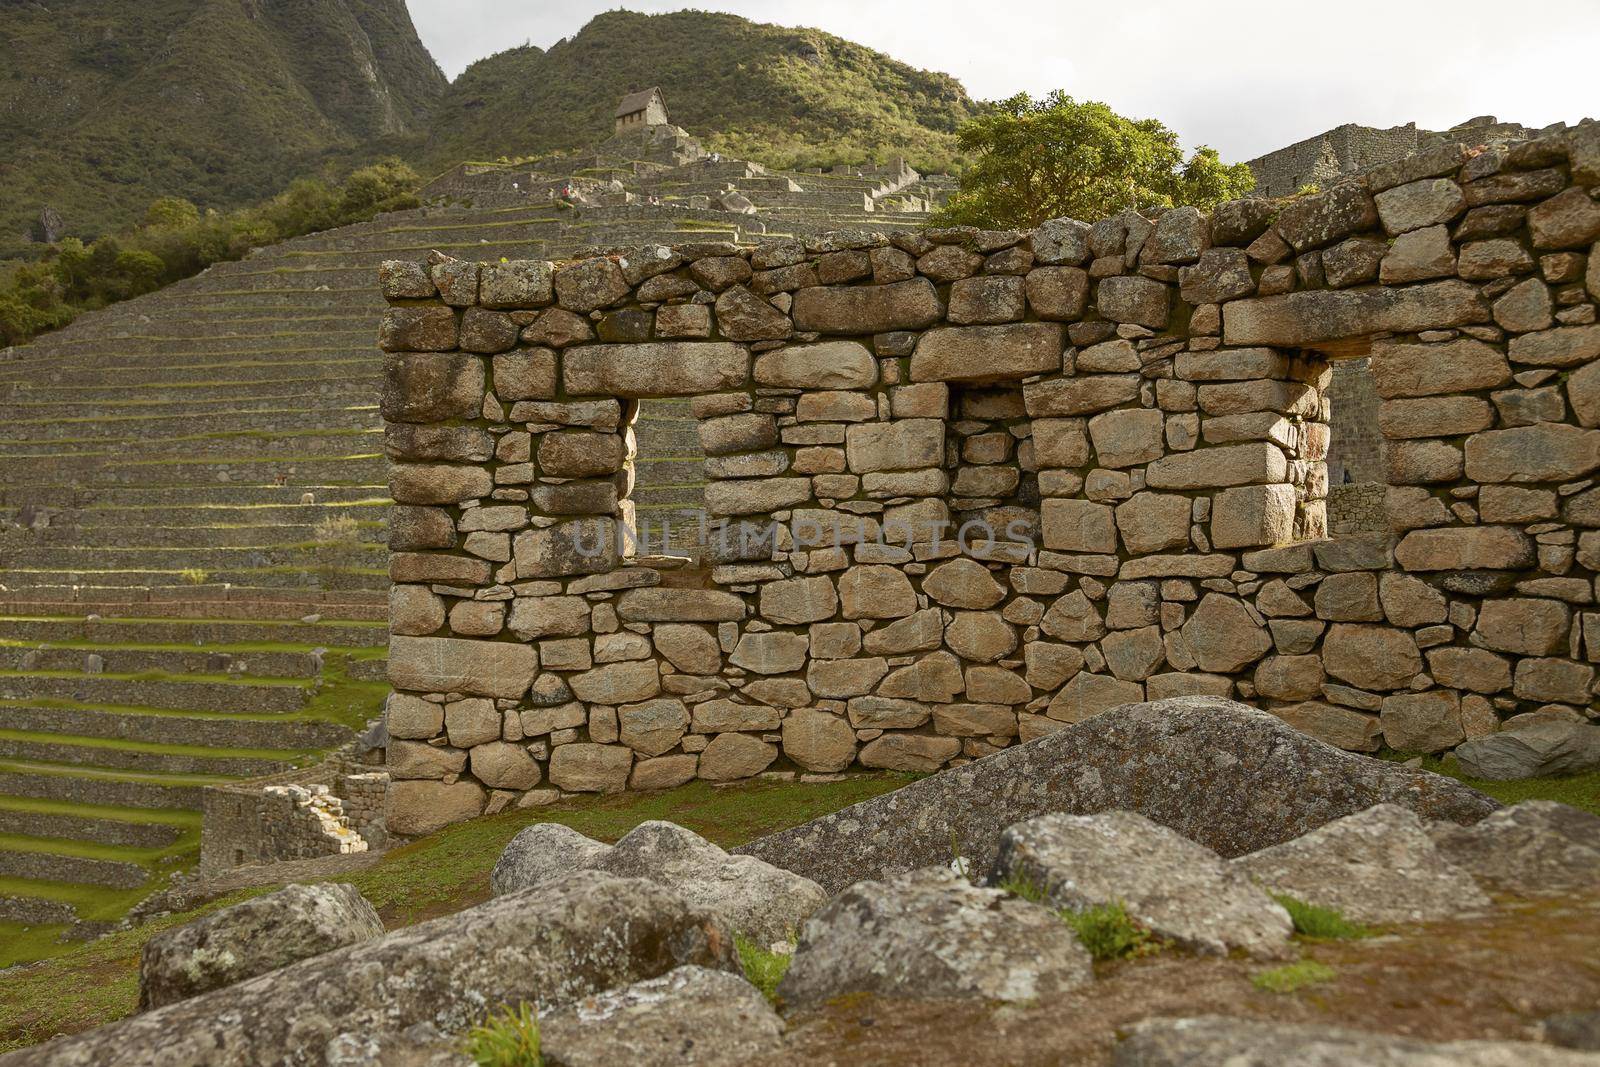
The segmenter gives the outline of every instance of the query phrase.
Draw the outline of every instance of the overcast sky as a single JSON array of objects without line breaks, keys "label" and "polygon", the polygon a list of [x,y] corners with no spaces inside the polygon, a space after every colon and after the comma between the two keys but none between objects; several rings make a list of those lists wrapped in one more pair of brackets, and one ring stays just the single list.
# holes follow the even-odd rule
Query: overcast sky
[{"label": "overcast sky", "polygon": [[1248,159],[1347,122],[1384,127],[1412,122],[1438,130],[1483,113],[1536,127],[1600,114],[1600,0],[1338,0],[1334,3],[1154,0],[774,0],[609,3],[575,0],[407,0],[421,37],[450,78],[476,59],[528,42],[545,48],[576,32],[597,13],[618,7],[655,13],[691,7],[731,12],[762,22],[818,28],[874,48],[913,65],[953,74],[979,99],[997,99],[1024,90],[1038,95],[1060,87],[1079,99],[1101,99],[1131,118],[1157,117],[1179,133],[1188,147],[1208,142],[1230,160]]}]

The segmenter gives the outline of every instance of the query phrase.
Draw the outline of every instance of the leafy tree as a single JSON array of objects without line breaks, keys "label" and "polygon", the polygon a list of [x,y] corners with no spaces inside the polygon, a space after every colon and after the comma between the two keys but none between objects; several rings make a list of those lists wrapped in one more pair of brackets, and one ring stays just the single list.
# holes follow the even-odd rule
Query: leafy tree
[{"label": "leafy tree", "polygon": [[105,236],[86,246],[79,238],[66,238],[38,263],[18,264],[0,276],[0,344],[18,344],[70,322],[78,313],[145,293],[196,273],[217,262],[242,258],[252,249],[300,235],[369,219],[378,213],[415,207],[418,177],[408,166],[391,158],[353,172],[338,186],[316,179],[298,179],[272,200],[233,212],[201,214],[191,202],[163,196],[147,207],[144,224],[121,234]]},{"label": "leafy tree", "polygon": [[1155,119],[1129,120],[1098,101],[1079,102],[1057,90],[1039,101],[1024,93],[1007,99],[959,129],[959,147],[976,158],[962,178],[961,188],[935,218],[937,223],[1029,228],[1054,217],[1094,220],[1131,207],[1144,211],[1188,204],[1204,208],[1247,192],[1255,182],[1246,164],[1223,165],[1214,149],[1200,147],[1185,161],[1176,134]]},{"label": "leafy tree", "polygon": [[194,204],[180,197],[163,196],[153,201],[147,209],[144,220],[144,227],[155,229],[180,228],[194,225],[199,221],[200,212]]}]

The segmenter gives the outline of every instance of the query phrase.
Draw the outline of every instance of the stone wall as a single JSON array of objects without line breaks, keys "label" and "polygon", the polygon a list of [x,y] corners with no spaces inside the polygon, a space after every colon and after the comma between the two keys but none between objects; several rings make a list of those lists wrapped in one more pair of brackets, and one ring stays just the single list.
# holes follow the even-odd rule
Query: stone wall
[{"label": "stone wall", "polygon": [[203,820],[200,871],[211,872],[243,865],[254,865],[381,849],[389,844],[385,823],[389,774],[378,768],[337,755],[314,766],[207,788],[203,796]]},{"label": "stone wall", "polygon": [[[561,794],[864,766],[929,771],[1056,730],[1118,703],[1190,693],[1237,696],[1349,750],[1442,751],[1519,713],[1592,714],[1600,640],[1594,576],[1600,568],[1600,383],[1599,127],[1588,123],[1562,135],[1475,153],[1453,144],[1385,165],[1315,196],[1081,222],[1056,220],[1031,233],[943,230],[637,249],[574,262],[385,264],[386,446],[393,461],[390,832],[408,836],[481,812]],[[665,572],[627,544],[634,415],[641,397],[690,397],[706,459],[709,567]],[[1327,540],[1329,388],[1334,360],[1370,358],[1388,467],[1387,533]]]}]

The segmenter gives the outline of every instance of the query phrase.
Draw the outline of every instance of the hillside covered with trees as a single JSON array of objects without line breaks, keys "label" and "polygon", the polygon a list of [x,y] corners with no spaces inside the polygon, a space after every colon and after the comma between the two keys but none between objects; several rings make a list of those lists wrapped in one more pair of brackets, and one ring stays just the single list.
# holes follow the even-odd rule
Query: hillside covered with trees
[{"label": "hillside covered with trees", "polygon": [[0,258],[26,252],[45,206],[59,216],[61,229],[47,236],[93,238],[140,221],[154,199],[179,196],[206,209],[224,209],[264,200],[335,159],[345,170],[418,140],[447,81],[417,37],[402,0],[0,0],[0,215]]},{"label": "hillside covered with trees", "polygon": [[943,171],[957,164],[956,130],[979,110],[957,79],[917,69],[873,50],[817,30],[764,25],[731,15],[692,11],[655,15],[615,11],[599,15],[574,36],[546,50],[528,46],[494,55],[467,68],[443,97],[422,155],[426,165],[444,167],[459,161],[582,147],[609,136],[619,93],[658,84],[663,89],[673,120],[716,149],[776,166],[801,167],[906,155],[915,167]]}]

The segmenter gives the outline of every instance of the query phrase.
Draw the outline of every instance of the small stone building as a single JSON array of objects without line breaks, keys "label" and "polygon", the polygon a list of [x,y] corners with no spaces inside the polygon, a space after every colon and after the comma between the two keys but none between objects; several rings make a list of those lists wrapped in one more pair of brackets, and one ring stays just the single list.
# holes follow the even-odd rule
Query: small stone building
[{"label": "small stone building", "polygon": [[625,95],[619,102],[615,117],[615,133],[619,134],[646,126],[670,124],[664,97],[659,87],[652,87]]}]

